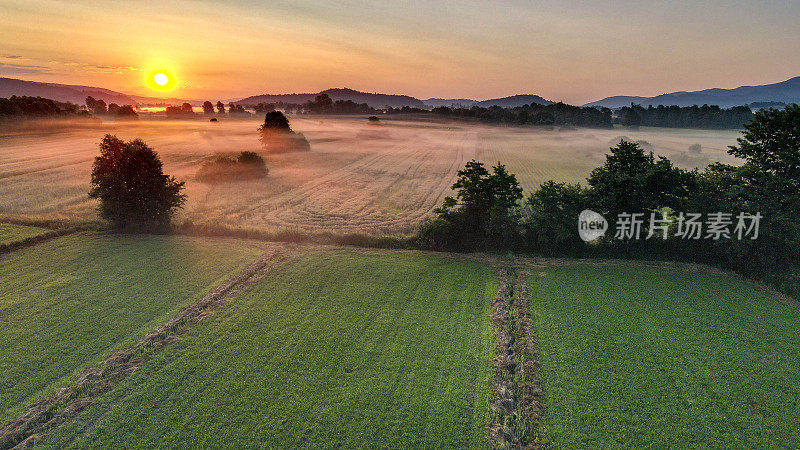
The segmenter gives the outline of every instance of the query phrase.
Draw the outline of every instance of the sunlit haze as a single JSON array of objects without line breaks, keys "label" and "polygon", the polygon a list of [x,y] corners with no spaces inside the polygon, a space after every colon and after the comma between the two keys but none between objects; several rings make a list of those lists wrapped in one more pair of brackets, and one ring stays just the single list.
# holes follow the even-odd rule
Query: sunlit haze
[{"label": "sunlit haze", "polygon": [[[401,93],[420,97],[488,98],[530,92],[549,99],[581,103],[614,94],[655,95],[663,92],[777,82],[800,74],[799,2],[781,1],[747,2],[664,2],[656,1],[568,2],[487,2],[308,1],[274,2],[54,2],[43,0],[0,1],[0,76],[32,80],[97,86],[141,95],[225,99],[263,93],[314,92],[331,87],[346,87],[373,92]],[[153,78],[157,72],[169,78],[163,85]]]}]

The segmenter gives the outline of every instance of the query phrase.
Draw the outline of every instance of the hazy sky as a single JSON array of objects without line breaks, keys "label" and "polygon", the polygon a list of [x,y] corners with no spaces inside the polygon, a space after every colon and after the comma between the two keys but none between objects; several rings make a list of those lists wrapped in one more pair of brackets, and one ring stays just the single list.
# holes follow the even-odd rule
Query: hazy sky
[{"label": "hazy sky", "polygon": [[[346,87],[373,92],[402,93],[420,97],[464,97],[481,99],[527,92],[578,104],[612,95],[654,95],[671,91],[770,83],[800,75],[800,1],[481,1],[331,1],[301,0],[268,2],[138,1],[94,1],[0,0],[0,76],[42,81],[91,85],[143,95],[223,99],[260,93],[314,92],[330,87]],[[157,69],[169,70],[178,80],[178,88],[166,94],[146,88],[146,77]]]}]

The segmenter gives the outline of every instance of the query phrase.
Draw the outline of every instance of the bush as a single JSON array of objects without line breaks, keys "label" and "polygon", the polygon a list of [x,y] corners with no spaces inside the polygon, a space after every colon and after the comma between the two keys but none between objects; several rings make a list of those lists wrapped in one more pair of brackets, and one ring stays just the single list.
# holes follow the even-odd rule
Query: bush
[{"label": "bush", "polygon": [[247,151],[243,151],[235,158],[223,155],[219,155],[209,161],[202,164],[196,176],[197,181],[209,183],[214,183],[265,178],[268,174],[268,169],[263,158],[255,152]]},{"label": "bush", "polygon": [[116,229],[147,230],[162,230],[168,227],[174,210],[182,207],[186,199],[186,195],[181,193],[185,183],[176,181],[175,178],[164,174],[159,156],[140,139],[126,142],[112,135],[106,135],[100,145],[101,155],[95,158],[92,171],[90,197],[100,199],[100,212],[102,217],[110,222]]}]

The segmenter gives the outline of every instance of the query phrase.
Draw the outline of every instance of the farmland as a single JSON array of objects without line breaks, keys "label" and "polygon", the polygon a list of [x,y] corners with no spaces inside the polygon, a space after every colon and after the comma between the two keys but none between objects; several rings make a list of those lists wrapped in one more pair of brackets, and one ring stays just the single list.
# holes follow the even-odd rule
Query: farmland
[{"label": "farmland", "polygon": [[617,446],[646,447],[674,443],[688,447],[761,448],[796,447],[800,442],[800,358],[798,354],[800,309],[745,282],[724,275],[659,267],[578,265],[550,268],[533,274],[528,283],[532,316],[538,336],[538,347],[547,406],[544,431],[555,448],[613,447]]},{"label": "farmland", "polygon": [[43,444],[60,447],[113,446],[244,446],[255,441],[270,446],[485,447],[491,414],[490,393],[495,345],[489,318],[498,287],[497,266],[513,265],[526,283],[545,407],[539,436],[557,448],[626,444],[646,446],[666,442],[732,446],[793,446],[798,443],[800,358],[797,307],[748,282],[703,268],[632,263],[589,264],[582,262],[449,256],[421,252],[257,243],[243,240],[77,234],[58,238],[0,256],[1,373],[3,420],[18,416],[26,404],[73,381],[80,370],[135,342],[266,252],[279,250],[288,256],[236,291],[222,306],[95,397],[84,411],[41,437]]},{"label": "farmland", "polygon": [[[368,125],[363,117],[294,117],[291,126],[308,137],[313,151],[266,156],[269,176],[264,179],[206,185],[193,179],[203,161],[218,152],[261,151],[255,130],[259,124],[256,120],[188,121],[148,121],[109,123],[80,122],[65,128],[51,125],[0,134],[0,217],[89,221],[97,219],[95,202],[87,198],[91,164],[103,134],[114,133],[125,140],[140,137],[161,154],[167,172],[187,182],[188,203],[176,221],[272,232],[287,230],[306,232],[359,233],[377,235],[410,233],[449,192],[457,171],[472,157],[490,164],[500,161],[517,174],[523,187],[529,191],[545,180],[580,182],[620,137],[646,141],[651,149],[685,167],[702,166],[714,160],[734,162],[725,152],[738,135],[736,131],[643,129],[636,130],[554,129],[495,127],[464,123],[383,120],[381,125]],[[699,154],[687,151],[694,144],[700,144]]]},{"label": "farmland", "polygon": [[124,381],[46,443],[58,446],[184,446],[249,446],[255,442],[268,447],[333,446],[352,447],[484,447],[488,405],[488,380],[492,347],[488,321],[489,303],[498,288],[493,271],[487,266],[416,253],[329,250],[324,252],[310,251],[275,269],[223,310],[210,318]]},{"label": "farmland", "polygon": [[90,235],[75,235],[59,238],[0,256],[0,364],[0,422],[18,413],[23,404],[62,384],[80,369],[100,359],[170,318],[181,307],[194,300],[254,259],[261,253],[260,247],[252,244],[177,238],[125,238]]},{"label": "farmland", "polygon": [[0,223],[0,245],[15,243],[47,233],[49,230],[43,228],[23,225]]}]

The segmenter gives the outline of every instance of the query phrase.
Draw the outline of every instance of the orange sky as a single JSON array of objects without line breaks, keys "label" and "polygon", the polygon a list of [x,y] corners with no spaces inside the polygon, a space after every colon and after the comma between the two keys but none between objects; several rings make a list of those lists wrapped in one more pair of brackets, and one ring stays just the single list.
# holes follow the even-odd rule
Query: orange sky
[{"label": "orange sky", "polygon": [[[373,1],[206,2],[202,1],[90,1],[70,2],[0,0],[0,76],[61,83],[91,85],[142,95],[205,99],[227,99],[260,93],[313,92],[334,86],[374,92],[403,93],[422,98],[437,97],[482,99],[527,92],[579,104],[611,95],[654,95],[669,91],[770,83],[800,75],[800,1],[733,2],[660,2],[647,0],[603,2],[524,1],[512,2]],[[146,77],[161,67],[175,76],[177,83],[173,91],[163,94],[147,87]]]}]

